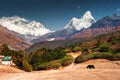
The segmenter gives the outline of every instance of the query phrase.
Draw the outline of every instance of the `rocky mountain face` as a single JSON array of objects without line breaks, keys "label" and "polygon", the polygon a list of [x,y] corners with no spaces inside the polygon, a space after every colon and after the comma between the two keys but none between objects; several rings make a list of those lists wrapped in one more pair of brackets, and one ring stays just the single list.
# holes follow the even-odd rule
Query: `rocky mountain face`
[{"label": "rocky mountain face", "polygon": [[89,28],[95,28],[108,27],[115,27],[120,25],[120,15],[114,14],[111,16],[106,16],[96,22],[97,23],[91,24],[93,25]]},{"label": "rocky mountain face", "polygon": [[83,29],[89,28],[94,22],[95,24],[95,20],[92,15],[90,11],[86,11],[84,15],[82,15],[84,16],[79,19],[77,18],[72,18],[68,24],[62,29],[52,33],[49,33],[38,38],[32,41],[34,43],[42,41],[46,41],[61,40],[65,40],[66,39],[72,35]]},{"label": "rocky mountain face", "polygon": [[[72,43],[72,41],[76,40],[78,41],[74,43],[79,43],[83,41],[85,41],[91,39],[100,35],[106,34],[107,32],[107,34],[112,33],[119,31],[120,31],[120,15],[114,14],[112,16],[108,16],[104,17],[101,19],[92,24],[91,25],[90,27],[81,29],[81,30],[76,31],[78,32],[72,34],[66,38],[61,38],[65,40],[61,40],[64,42],[56,41],[53,41],[49,42],[51,41],[45,42],[47,41],[43,42],[39,42],[33,45],[29,48],[29,50],[33,50],[45,47],[46,48],[48,48],[48,46],[43,46],[43,45],[47,45],[45,43],[49,44],[53,46],[53,44],[55,45],[61,44],[65,42],[68,42],[64,44],[64,46],[69,43]],[[55,33],[54,34],[54,35],[59,34],[61,34],[59,33],[63,34],[63,36],[67,34],[62,33],[64,32],[61,33],[60,31]],[[70,27],[66,27],[63,31],[67,33],[67,30],[64,30]],[[73,30],[78,30],[76,29],[75,28],[76,27],[72,27],[71,30],[74,28],[75,29]],[[57,39],[55,38],[53,38],[53,40]],[[63,47],[60,45],[59,45],[59,47]],[[42,44],[42,46],[41,45],[39,44]],[[53,43],[55,42],[55,44]],[[50,34],[49,35],[50,37]],[[51,49],[51,46],[50,47]]]},{"label": "rocky mountain face", "polygon": [[[94,19],[90,11],[86,11],[85,13],[80,19],[76,18],[72,18],[66,26],[62,29],[54,32],[49,30],[50,29],[46,29],[41,23],[34,21],[30,21],[23,18],[17,17],[18,16],[10,17],[4,17],[0,18],[0,24],[7,29],[9,30],[7,31],[12,31],[11,33],[15,35],[16,35],[16,34],[25,39],[29,42],[31,41],[33,43],[37,43],[42,41],[46,41],[63,40],[74,39],[78,38],[87,39],[100,35],[106,33],[108,33],[116,28],[120,26],[120,15],[114,14],[112,16],[108,16],[104,17],[101,19],[97,21]],[[16,39],[18,37],[17,35]]]},{"label": "rocky mountain face", "polygon": [[88,28],[86,29],[84,29],[75,34],[70,37],[70,39],[77,38],[89,38],[97,36],[102,34],[107,33],[111,31],[120,26],[120,15],[114,14],[112,16],[108,16],[104,17],[93,24]]},{"label": "rocky mountain face", "polygon": [[12,32],[8,30],[2,26],[0,24],[0,46],[4,44],[6,44],[11,48],[17,50],[24,50],[24,49],[29,47],[31,44],[27,42],[23,39],[17,35],[16,35]]},{"label": "rocky mountain face", "polygon": [[84,15],[82,15],[84,16],[79,19],[77,18],[72,18],[72,19],[64,28],[64,30],[73,31],[74,28],[75,30],[80,31],[82,29],[90,27],[94,22],[95,24],[95,20],[92,15],[90,11],[86,11]]},{"label": "rocky mountain face", "polygon": [[45,28],[41,23],[34,21],[30,21],[24,18],[18,17],[19,16],[15,16],[11,17],[4,17],[0,18],[0,25],[1,25],[9,30],[14,32],[18,34],[20,34],[18,35],[30,41],[34,39],[38,38],[38,37],[50,32],[52,32],[50,30]]}]

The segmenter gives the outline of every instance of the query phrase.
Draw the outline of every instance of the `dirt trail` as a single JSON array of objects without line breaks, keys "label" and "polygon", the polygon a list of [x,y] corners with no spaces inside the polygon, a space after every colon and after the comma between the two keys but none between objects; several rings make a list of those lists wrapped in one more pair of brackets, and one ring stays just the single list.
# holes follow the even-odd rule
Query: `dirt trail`
[{"label": "dirt trail", "polygon": [[66,54],[73,56],[71,57],[75,58],[80,55],[81,55],[81,51],[77,52],[72,52]]},{"label": "dirt trail", "polygon": [[[91,60],[81,64],[76,64],[78,65],[71,64],[71,65],[60,70],[56,70],[40,71],[27,72],[13,73],[0,73],[0,80],[91,80],[89,79],[96,80],[120,80],[120,61],[111,61],[103,59],[98,59],[96,60]],[[93,64],[95,65],[95,69],[86,69],[86,66],[89,64]]]}]

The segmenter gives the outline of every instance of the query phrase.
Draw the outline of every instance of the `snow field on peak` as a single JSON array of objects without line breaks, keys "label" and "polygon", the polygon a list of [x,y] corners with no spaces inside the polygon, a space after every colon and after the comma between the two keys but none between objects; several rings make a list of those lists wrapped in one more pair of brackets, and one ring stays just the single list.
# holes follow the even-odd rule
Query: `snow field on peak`
[{"label": "snow field on peak", "polygon": [[26,38],[29,39],[33,39],[39,36],[41,36],[47,33],[52,32],[50,30],[45,28],[41,23],[34,21],[30,21],[23,18],[17,17],[19,16],[16,16],[12,17],[4,17],[0,18],[0,24],[4,27],[5,27],[9,30],[13,31],[20,34]]}]

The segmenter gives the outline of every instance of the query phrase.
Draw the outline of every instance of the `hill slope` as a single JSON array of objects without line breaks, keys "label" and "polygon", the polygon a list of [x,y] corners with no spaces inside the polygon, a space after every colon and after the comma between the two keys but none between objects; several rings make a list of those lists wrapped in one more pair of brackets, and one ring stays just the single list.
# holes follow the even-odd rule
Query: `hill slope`
[{"label": "hill slope", "polygon": [[[57,40],[56,41],[43,41],[43,42],[39,42],[32,45],[32,46],[25,50],[29,52],[29,51],[33,51],[41,48],[48,48],[48,49],[53,49],[58,47],[63,47],[64,49],[66,47],[72,45],[78,44],[94,38],[95,36],[92,37],[89,37],[89,35],[91,35],[92,36],[92,33],[91,34],[89,34],[89,32],[88,33],[86,33],[87,35],[86,36],[88,35],[88,37],[86,37],[84,35],[83,36],[81,36],[82,38],[74,38],[74,39],[68,39],[68,40],[58,40],[58,41]],[[113,33],[113,32],[120,31],[120,27],[119,26],[113,29],[110,29],[109,31],[104,33],[104,34],[102,32],[101,35],[107,34],[108,33],[109,34],[109,33]],[[98,34],[96,34],[96,37]],[[100,36],[100,33],[98,37]],[[82,33],[81,34],[82,35]],[[88,35],[89,34],[89,35]]]},{"label": "hill slope", "polygon": [[12,32],[8,30],[2,26],[0,26],[0,45],[5,44],[6,44],[12,48],[13,49],[15,49],[20,50],[20,49],[24,50],[24,49],[29,47],[30,45],[31,44],[27,42],[23,39],[16,35]]},{"label": "hill slope", "polygon": [[70,37],[71,39],[76,38],[89,38],[101,35],[102,34],[108,33],[115,28],[120,26],[120,15],[114,14],[111,16],[106,16],[101,19],[97,21],[89,27],[90,28],[84,29],[82,30],[77,33],[74,34]]}]

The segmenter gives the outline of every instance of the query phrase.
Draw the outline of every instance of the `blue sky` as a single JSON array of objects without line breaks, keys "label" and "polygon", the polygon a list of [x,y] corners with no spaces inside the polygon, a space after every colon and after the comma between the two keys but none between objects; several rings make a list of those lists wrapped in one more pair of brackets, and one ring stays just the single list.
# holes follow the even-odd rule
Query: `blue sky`
[{"label": "blue sky", "polygon": [[88,10],[90,10],[95,19],[100,19],[104,16],[110,16],[114,13],[116,13],[120,14],[120,0],[0,0],[0,17],[6,16],[18,16],[23,17],[30,20],[34,20],[40,22],[47,28],[51,30],[57,30],[62,28],[70,21],[72,17],[76,17],[79,18]]}]

